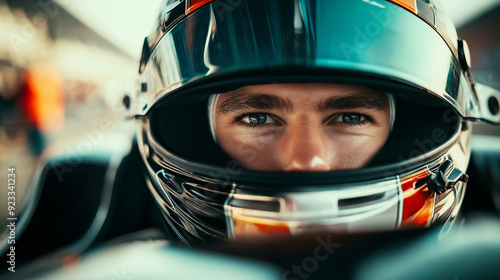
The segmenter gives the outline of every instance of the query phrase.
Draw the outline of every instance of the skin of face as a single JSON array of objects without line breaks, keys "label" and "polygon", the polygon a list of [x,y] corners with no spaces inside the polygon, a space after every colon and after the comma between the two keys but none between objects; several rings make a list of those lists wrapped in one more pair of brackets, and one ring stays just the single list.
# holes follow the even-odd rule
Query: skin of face
[{"label": "skin of face", "polygon": [[225,152],[243,167],[250,170],[271,171],[289,171],[316,172],[360,168],[366,165],[378,152],[386,141],[390,132],[390,109],[388,96],[362,86],[338,84],[265,84],[245,86],[230,92],[219,94],[215,104],[214,131],[217,141]]}]

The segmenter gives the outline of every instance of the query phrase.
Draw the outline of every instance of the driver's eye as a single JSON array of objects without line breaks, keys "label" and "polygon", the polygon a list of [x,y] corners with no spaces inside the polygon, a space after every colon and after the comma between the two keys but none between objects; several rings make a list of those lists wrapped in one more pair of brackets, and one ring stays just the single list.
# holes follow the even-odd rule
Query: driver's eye
[{"label": "driver's eye", "polygon": [[261,113],[256,113],[254,114],[249,114],[247,118],[248,118],[248,123],[253,124],[262,124],[266,123],[267,119],[267,114]]},{"label": "driver's eye", "polygon": [[249,113],[241,118],[241,121],[246,124],[253,125],[273,124],[277,124],[278,122],[272,117],[269,114],[265,113]]},{"label": "driver's eye", "polygon": [[350,123],[359,122],[364,120],[363,116],[359,115],[361,114],[351,113],[344,113],[346,114],[342,114],[342,122]]}]

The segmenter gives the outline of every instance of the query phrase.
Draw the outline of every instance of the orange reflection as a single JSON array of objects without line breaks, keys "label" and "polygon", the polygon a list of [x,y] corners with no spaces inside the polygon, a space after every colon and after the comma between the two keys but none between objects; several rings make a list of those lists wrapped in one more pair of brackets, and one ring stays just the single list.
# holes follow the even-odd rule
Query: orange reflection
[{"label": "orange reflection", "polygon": [[234,226],[234,233],[236,238],[257,236],[270,235],[290,235],[290,229],[287,223],[278,221],[260,218],[250,217],[233,214],[232,213],[232,217]]},{"label": "orange reflection", "polygon": [[415,14],[417,14],[417,12],[415,0],[389,0],[389,1],[399,5],[412,12]]},{"label": "orange reflection", "polygon": [[188,1],[187,6],[186,14],[188,14],[199,8],[204,5],[208,3],[214,1],[212,0],[190,0],[192,1]]},{"label": "orange reflection", "polygon": [[434,192],[430,190],[426,184],[425,184],[417,189],[415,189],[416,182],[427,177],[431,174],[426,168],[401,179],[401,183],[403,191],[404,200],[403,205],[403,218],[402,220],[403,226],[426,226],[432,218],[434,202]]}]

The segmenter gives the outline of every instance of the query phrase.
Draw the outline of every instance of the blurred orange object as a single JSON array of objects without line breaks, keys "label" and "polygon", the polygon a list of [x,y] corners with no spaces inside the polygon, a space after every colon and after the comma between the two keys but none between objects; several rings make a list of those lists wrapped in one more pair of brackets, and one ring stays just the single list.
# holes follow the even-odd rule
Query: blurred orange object
[{"label": "blurred orange object", "polygon": [[43,63],[33,65],[26,69],[25,74],[25,88],[21,98],[21,104],[25,111],[27,119],[30,122],[43,132],[58,130],[64,126],[64,120],[65,104],[62,86],[62,82],[55,68],[49,64]]}]

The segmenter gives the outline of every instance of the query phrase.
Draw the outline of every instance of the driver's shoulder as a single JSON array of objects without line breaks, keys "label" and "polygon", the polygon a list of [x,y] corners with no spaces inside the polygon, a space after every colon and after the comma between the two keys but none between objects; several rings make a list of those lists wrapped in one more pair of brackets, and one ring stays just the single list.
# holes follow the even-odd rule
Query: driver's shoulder
[{"label": "driver's shoulder", "polygon": [[34,176],[23,219],[23,227],[19,228],[20,239],[16,248],[20,263],[76,244],[86,244],[82,250],[113,238],[151,226],[151,212],[154,205],[143,181],[140,158],[132,138],[119,134],[109,134],[96,144],[87,139],[79,139],[50,147],[45,152]]}]

